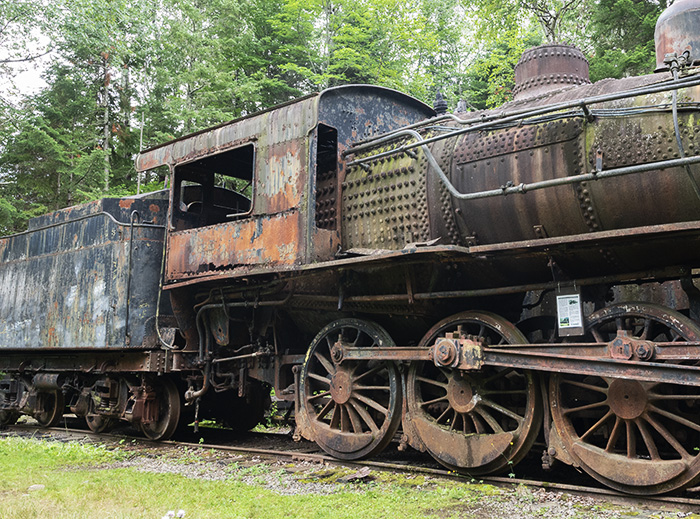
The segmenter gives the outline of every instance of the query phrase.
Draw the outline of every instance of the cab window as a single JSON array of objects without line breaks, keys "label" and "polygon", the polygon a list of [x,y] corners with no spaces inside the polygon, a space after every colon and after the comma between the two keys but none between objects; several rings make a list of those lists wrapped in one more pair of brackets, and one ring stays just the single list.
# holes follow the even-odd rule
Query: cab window
[{"label": "cab window", "polygon": [[172,223],[176,230],[181,230],[207,226],[235,220],[250,214],[252,207],[255,150],[254,145],[250,144],[188,163],[177,166],[174,173]]}]

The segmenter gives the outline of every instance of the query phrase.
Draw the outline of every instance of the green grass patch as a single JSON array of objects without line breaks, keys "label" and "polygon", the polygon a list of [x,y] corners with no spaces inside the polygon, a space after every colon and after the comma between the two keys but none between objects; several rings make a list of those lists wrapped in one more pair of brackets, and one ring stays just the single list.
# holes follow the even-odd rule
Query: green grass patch
[{"label": "green grass patch", "polygon": [[[210,481],[185,477],[180,475],[142,472],[132,468],[109,468],[110,464],[124,460],[135,454],[120,449],[73,442],[65,443],[8,437],[0,439],[0,465],[2,472],[0,483],[0,519],[51,518],[137,518],[160,519],[169,510],[185,509],[187,519],[202,518],[254,518],[267,519],[306,518],[355,519],[359,517],[415,519],[426,517],[446,517],[435,510],[449,510],[465,496],[465,492],[443,489],[428,492],[414,491],[406,484],[370,485],[354,484],[338,485],[335,493],[323,495],[311,493],[297,495],[283,495],[263,487],[242,483],[242,477],[273,472],[268,466],[246,467],[230,464],[230,478],[222,481]],[[41,490],[30,490],[31,485],[44,485]],[[188,452],[185,457],[192,460],[195,452]],[[293,478],[293,484],[305,484]]]},{"label": "green grass patch", "polygon": [[[319,519],[396,518],[485,519],[504,515],[499,508],[483,511],[486,504],[510,503],[510,510],[520,511],[519,507],[528,502],[529,489],[505,490],[477,483],[436,480],[428,477],[374,471],[368,481],[349,483],[342,478],[353,473],[352,469],[321,467],[272,466],[265,463],[235,461],[206,449],[136,450],[130,445],[103,446],[70,442],[66,443],[7,437],[0,439],[0,519],[137,518],[160,519],[170,510],[185,510],[187,519],[257,519]],[[209,480],[168,473],[145,472],[124,464],[139,463],[142,459],[183,467],[182,463],[197,464],[195,472],[218,469],[225,479]],[[599,516],[584,507],[568,517],[590,518]],[[549,507],[544,505],[533,514],[519,517],[559,516],[549,514]]]}]

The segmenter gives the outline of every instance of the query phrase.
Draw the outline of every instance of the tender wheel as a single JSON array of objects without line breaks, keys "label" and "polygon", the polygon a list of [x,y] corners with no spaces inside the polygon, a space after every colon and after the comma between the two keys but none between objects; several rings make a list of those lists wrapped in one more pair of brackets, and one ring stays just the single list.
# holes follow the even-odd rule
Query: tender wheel
[{"label": "tender wheel", "polygon": [[85,420],[88,427],[92,432],[97,434],[101,433],[108,432],[115,426],[118,421],[116,418],[99,415],[94,412],[94,405],[91,398],[90,400],[88,412],[85,416]]},{"label": "tender wheel", "polygon": [[180,396],[176,386],[172,381],[166,378],[151,380],[149,384],[155,393],[155,401],[152,405],[158,406],[155,419],[148,423],[140,423],[141,430],[146,437],[152,440],[164,440],[170,438],[174,433],[178,426],[181,410]]},{"label": "tender wheel", "polygon": [[[691,485],[700,479],[700,387],[603,377],[557,374],[550,379],[550,396],[554,425],[565,447],[583,469],[596,479],[608,486],[624,492],[653,495],[672,491]],[[618,330],[626,330],[631,337],[660,342],[700,341],[700,327],[678,312],[652,304],[628,303],[609,307],[594,313],[588,318],[587,329],[595,342],[607,342],[615,338]]]},{"label": "tender wheel", "polygon": [[15,424],[20,417],[20,413],[15,412],[11,411],[0,411],[0,427],[3,427]]},{"label": "tender wheel", "polygon": [[[536,380],[531,372],[519,370],[487,367],[476,373],[437,367],[431,362],[416,362],[410,367],[407,379],[407,413],[403,428],[416,434],[433,457],[448,468],[471,475],[483,475],[506,471],[522,460],[534,442],[539,431],[542,410]],[[526,338],[508,321],[492,313],[471,311],[458,314],[441,321],[428,332],[420,343],[424,347],[429,347],[439,337],[453,332],[483,338],[488,344],[527,343]]]},{"label": "tender wheel", "polygon": [[40,392],[37,396],[37,409],[33,416],[42,427],[53,427],[59,424],[63,417],[65,406],[64,396],[61,390],[56,391]]},{"label": "tender wheel", "polygon": [[354,319],[343,319],[324,327],[312,342],[302,369],[301,388],[302,411],[306,414],[316,442],[328,453],[340,459],[359,459],[379,452],[390,442],[400,423],[401,417],[401,388],[398,370],[394,364],[382,361],[344,361],[338,364],[333,360],[333,345],[340,344],[350,347],[394,346],[393,341],[386,331],[375,323]]},{"label": "tender wheel", "polygon": [[[3,410],[5,411],[0,411],[0,427],[4,427],[9,425],[13,425],[17,421],[21,414],[15,411]],[[7,400],[4,393],[0,393],[0,405],[4,404]]]}]

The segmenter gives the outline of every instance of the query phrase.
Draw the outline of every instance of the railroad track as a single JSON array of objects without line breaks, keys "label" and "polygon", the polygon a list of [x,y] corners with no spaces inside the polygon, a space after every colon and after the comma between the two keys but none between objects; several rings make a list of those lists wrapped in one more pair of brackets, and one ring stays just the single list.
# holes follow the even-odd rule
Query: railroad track
[{"label": "railroad track", "polygon": [[[417,465],[414,459],[403,462],[393,462],[378,460],[344,461],[328,456],[315,447],[313,443],[307,442],[301,445],[289,441],[295,448],[285,449],[263,448],[248,444],[238,446],[225,444],[219,441],[211,442],[172,440],[155,442],[141,437],[127,436],[131,443],[150,446],[184,447],[195,450],[212,450],[255,456],[271,460],[305,461],[359,469],[365,467],[382,471],[399,471],[407,473],[428,475],[435,478],[469,483],[469,477],[446,469],[430,465],[430,458],[423,457]],[[564,493],[571,495],[600,499],[616,505],[696,513],[700,513],[700,498],[692,496],[700,494],[700,487],[689,489],[679,496],[632,496],[606,488],[579,485],[548,480],[517,477],[493,477],[477,477],[478,481],[500,487],[511,488],[522,485],[531,488],[543,488],[548,491]],[[29,424],[20,424],[11,426],[0,432],[0,436],[16,434],[55,438],[80,440],[88,437],[93,441],[118,442],[125,438],[125,434],[115,433],[94,433],[87,429],[68,427],[43,428]],[[220,436],[231,431],[213,429],[205,429],[207,433],[216,433],[212,436]],[[265,436],[278,437],[287,436],[276,433],[252,433],[259,437]]]}]

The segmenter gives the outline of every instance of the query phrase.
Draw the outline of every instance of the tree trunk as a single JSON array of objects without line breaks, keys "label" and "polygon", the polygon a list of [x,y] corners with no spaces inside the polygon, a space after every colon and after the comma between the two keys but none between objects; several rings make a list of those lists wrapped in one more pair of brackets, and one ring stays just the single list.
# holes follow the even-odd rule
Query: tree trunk
[{"label": "tree trunk", "polygon": [[108,65],[108,55],[103,52],[103,64],[104,82],[102,102],[104,115],[103,118],[103,141],[104,163],[104,190],[106,193],[109,189],[110,163],[110,136],[109,113],[108,89],[110,81],[110,77]]}]

